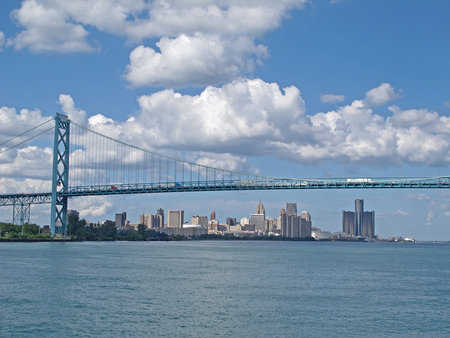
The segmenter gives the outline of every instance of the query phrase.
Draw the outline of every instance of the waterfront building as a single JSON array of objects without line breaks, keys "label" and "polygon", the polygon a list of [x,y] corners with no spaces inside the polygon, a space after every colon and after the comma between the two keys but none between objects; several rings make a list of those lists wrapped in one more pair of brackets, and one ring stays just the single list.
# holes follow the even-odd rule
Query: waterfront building
[{"label": "waterfront building", "polygon": [[352,236],[356,236],[355,217],[355,213],[351,211],[342,211],[342,222],[343,226],[342,227],[342,231]]},{"label": "waterfront building", "polygon": [[165,222],[164,214],[164,210],[162,208],[158,208],[156,213],[159,217],[159,226],[157,227],[164,227],[164,220]]},{"label": "waterfront building", "polygon": [[255,211],[255,215],[256,214],[264,215],[264,220],[265,218],[265,210],[264,206],[261,201],[260,201],[257,206]]},{"label": "waterfront building", "polygon": [[278,220],[279,226],[279,227],[281,230],[281,235],[285,237],[287,237],[287,231],[286,220],[287,214],[286,216],[286,211],[283,207],[280,211],[280,215]]},{"label": "waterfront building", "polygon": [[169,210],[168,213],[168,221],[167,226],[170,227],[177,228],[181,228],[183,227],[184,219],[184,211],[182,210]]},{"label": "waterfront building", "polygon": [[216,214],[214,210],[211,212],[210,219],[211,220],[215,220],[216,218]]},{"label": "waterfront building", "polygon": [[213,219],[212,218],[209,222],[209,227],[208,227],[210,231],[218,231],[219,223],[217,220]]},{"label": "waterfront building", "polygon": [[243,226],[247,224],[249,224],[249,219],[246,217],[242,217],[244,218],[241,218],[240,222],[241,226]]},{"label": "waterfront building", "polygon": [[123,213],[116,213],[115,216],[115,223],[117,228],[124,228],[126,224],[126,212],[121,212]]},{"label": "waterfront building", "polygon": [[157,231],[164,233],[171,236],[183,236],[187,237],[198,236],[208,234],[208,230],[199,225],[193,225],[185,224],[186,227],[179,228],[177,227],[173,227],[159,228]]},{"label": "waterfront building", "polygon": [[289,217],[289,215],[293,215],[297,216],[297,204],[295,203],[287,203],[286,208],[286,213]]},{"label": "waterfront building", "polygon": [[150,228],[150,220],[153,215],[149,214],[141,214],[139,220],[139,224],[142,224],[147,226],[147,228]]},{"label": "waterfront building", "polygon": [[208,217],[206,216],[202,216],[196,215],[191,217],[191,223],[194,225],[200,225],[206,229],[208,228]]},{"label": "waterfront building", "polygon": [[226,223],[228,227],[233,226],[235,226],[237,224],[236,219],[237,218],[226,217]]},{"label": "waterfront building", "polygon": [[[291,214],[287,214],[287,212],[283,209],[281,209],[280,214],[279,222],[281,225],[281,235],[285,237],[294,238],[302,238],[311,237],[311,231],[312,227],[311,216],[305,211],[302,212],[300,216],[296,216],[296,203],[288,203],[287,209],[290,209]],[[293,204],[295,204],[295,208],[294,208]]]},{"label": "waterfront building", "polygon": [[151,214],[142,214],[140,215],[139,224],[147,225],[147,228],[151,229],[158,228],[162,227],[163,223],[162,220],[161,215],[155,214],[157,215]]},{"label": "waterfront building", "polygon": [[265,232],[265,222],[264,215],[262,214],[251,214],[250,217],[249,224],[251,224],[255,226],[255,231],[260,232]]},{"label": "waterfront building", "polygon": [[342,231],[352,236],[356,236],[365,237],[371,239],[375,237],[375,211],[368,212],[364,211],[364,199],[355,199],[355,212],[347,211],[342,211],[342,225],[343,223]]},{"label": "waterfront building", "polygon": [[311,235],[314,239],[319,240],[331,240],[333,237],[332,233],[328,231],[315,230],[313,231],[312,231]]}]

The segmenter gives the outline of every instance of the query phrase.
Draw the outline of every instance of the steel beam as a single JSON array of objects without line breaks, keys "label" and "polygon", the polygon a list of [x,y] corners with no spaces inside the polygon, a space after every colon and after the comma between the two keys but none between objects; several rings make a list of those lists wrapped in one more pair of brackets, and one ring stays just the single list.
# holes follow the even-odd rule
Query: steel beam
[{"label": "steel beam", "polygon": [[65,115],[57,114],[55,118],[54,150],[53,155],[52,193],[51,218],[50,222],[52,236],[57,233],[67,236],[67,207],[68,197],[61,194],[68,192],[69,182],[69,147],[70,121]]}]

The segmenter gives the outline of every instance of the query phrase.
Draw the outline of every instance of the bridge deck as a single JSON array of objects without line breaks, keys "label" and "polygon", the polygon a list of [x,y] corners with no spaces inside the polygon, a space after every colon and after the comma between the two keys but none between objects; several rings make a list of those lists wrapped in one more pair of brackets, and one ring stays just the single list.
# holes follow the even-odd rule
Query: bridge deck
[{"label": "bridge deck", "polygon": [[[70,187],[67,192],[59,192],[58,195],[70,197],[127,194],[154,193],[177,192],[214,191],[264,190],[307,189],[428,189],[432,188],[441,189],[450,189],[450,177],[446,177],[422,178],[369,178],[327,179],[274,179],[252,180],[227,180],[205,181],[173,182],[146,183],[136,184],[101,185]],[[16,194],[0,195],[0,206],[19,204],[38,204],[51,203],[51,192],[45,193],[23,194]]]}]

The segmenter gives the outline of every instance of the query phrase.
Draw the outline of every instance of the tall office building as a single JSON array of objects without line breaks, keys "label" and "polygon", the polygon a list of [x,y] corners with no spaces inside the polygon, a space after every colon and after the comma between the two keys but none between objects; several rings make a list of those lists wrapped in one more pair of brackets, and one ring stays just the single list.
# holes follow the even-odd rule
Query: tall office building
[{"label": "tall office building", "polygon": [[295,203],[287,203],[286,208],[286,213],[288,216],[293,215],[297,216],[297,204]]},{"label": "tall office building", "polygon": [[165,222],[164,215],[164,210],[162,208],[158,208],[156,214],[161,217],[159,217],[159,227],[164,227],[164,220]]},{"label": "tall office building", "polygon": [[142,224],[147,226],[147,228],[152,228],[150,229],[157,228],[161,228],[162,226],[162,222],[161,215],[155,214],[157,215],[151,214],[141,214],[140,217],[139,224]]},{"label": "tall office building", "polygon": [[214,210],[211,212],[210,219],[211,220],[215,220],[216,218],[216,214]]},{"label": "tall office building", "polygon": [[200,216],[196,215],[198,216],[192,216],[191,219],[191,224],[196,225],[200,225],[204,228],[207,229],[208,227],[208,217],[206,216]]},{"label": "tall office building", "polygon": [[287,225],[287,218],[286,211],[283,207],[280,211],[280,215],[278,220],[279,224],[279,226],[281,229],[281,234],[283,237],[287,237],[287,228],[286,223]]},{"label": "tall office building", "polygon": [[124,228],[126,223],[126,212],[122,212],[124,213],[116,213],[115,216],[115,221],[116,227],[120,228]]},{"label": "tall office building", "polygon": [[295,214],[293,214],[293,210],[292,204],[296,203],[291,203],[291,212],[292,214],[288,215],[284,209],[281,209],[279,221],[281,225],[281,232],[282,236],[292,238],[302,238],[311,237],[311,227],[312,229],[311,216],[305,210],[298,217],[296,214],[296,204],[295,206]]},{"label": "tall office building", "polygon": [[265,222],[265,209],[262,203],[263,202],[259,202],[256,208],[255,213],[256,214],[251,214],[250,217],[249,224],[251,224],[255,225],[255,231],[258,232],[263,233],[266,231]]},{"label": "tall office building", "polygon": [[352,236],[356,236],[355,217],[355,213],[351,211],[342,211],[342,220],[343,224],[342,231]]},{"label": "tall office building", "polygon": [[170,227],[181,228],[183,227],[184,219],[184,211],[182,210],[169,210],[168,213],[168,219],[167,226]]},{"label": "tall office building", "polygon": [[261,233],[265,232],[265,222],[264,215],[262,214],[251,214],[250,217],[249,224],[251,224],[255,225],[255,231],[257,232],[261,232]]},{"label": "tall office building", "polygon": [[357,231],[357,234],[361,236],[362,232],[362,223],[364,208],[364,200],[360,199],[356,199],[355,202],[355,223]]},{"label": "tall office building", "polygon": [[264,215],[264,220],[265,218],[265,209],[263,204],[261,203],[263,202],[259,202],[256,208],[255,214],[260,214]]},{"label": "tall office building", "polygon": [[365,237],[370,239],[375,237],[375,211],[368,212],[364,211],[364,199],[356,199],[355,202],[355,212],[347,211],[342,211],[342,222],[343,224],[342,231],[352,236],[356,236]]},{"label": "tall office building", "polygon": [[226,217],[226,223],[228,227],[231,226],[233,226],[237,224],[236,218],[228,217]]},{"label": "tall office building", "polygon": [[311,237],[311,233],[312,223],[310,214],[306,211],[302,211],[300,214],[300,220],[301,218],[300,225],[300,237],[303,238],[307,237]]}]

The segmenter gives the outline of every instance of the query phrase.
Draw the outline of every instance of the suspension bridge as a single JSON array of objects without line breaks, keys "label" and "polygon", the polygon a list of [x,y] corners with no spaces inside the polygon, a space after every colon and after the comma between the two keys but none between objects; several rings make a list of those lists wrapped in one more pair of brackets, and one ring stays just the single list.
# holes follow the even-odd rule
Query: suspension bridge
[{"label": "suspension bridge", "polygon": [[370,189],[435,188],[446,189],[450,188],[450,176],[431,177],[345,178],[282,178],[265,176],[216,168],[156,153],[97,132],[68,119],[65,115],[58,114],[54,117],[0,144],[4,146],[9,143],[13,145],[0,148],[0,155],[54,130],[53,143],[53,158],[48,175],[51,180],[51,190],[44,192],[4,194],[0,195],[0,206],[13,206],[13,224],[25,224],[30,222],[30,204],[51,204],[51,214],[50,225],[52,234],[67,234],[67,220],[68,200],[74,197],[128,194],[176,192],[301,189]]}]

